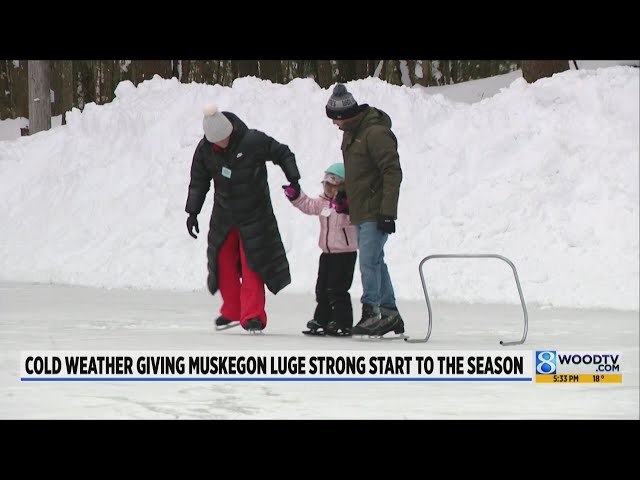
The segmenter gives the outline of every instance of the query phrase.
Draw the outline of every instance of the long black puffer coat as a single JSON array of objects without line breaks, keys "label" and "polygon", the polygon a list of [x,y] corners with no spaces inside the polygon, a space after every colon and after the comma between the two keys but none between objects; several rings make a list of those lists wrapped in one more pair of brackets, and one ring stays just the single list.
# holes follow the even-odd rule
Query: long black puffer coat
[{"label": "long black puffer coat", "polygon": [[232,122],[233,130],[228,147],[223,151],[214,151],[213,145],[203,136],[194,153],[191,169],[191,178],[185,211],[199,215],[213,178],[214,186],[214,203],[209,226],[207,255],[208,271],[207,287],[211,294],[215,294],[219,287],[217,256],[220,249],[232,227],[238,228],[249,267],[260,274],[268,289],[275,294],[291,283],[289,265],[272,206],[267,178],[266,162],[270,161],[280,166],[289,182],[301,179],[294,155],[289,148],[260,131],[250,128],[232,112],[221,112]]}]

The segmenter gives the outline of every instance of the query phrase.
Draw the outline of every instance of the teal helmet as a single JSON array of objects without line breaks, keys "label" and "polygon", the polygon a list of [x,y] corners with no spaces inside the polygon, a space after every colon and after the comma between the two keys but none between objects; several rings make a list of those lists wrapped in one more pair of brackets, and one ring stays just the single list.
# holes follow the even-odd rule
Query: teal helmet
[{"label": "teal helmet", "polygon": [[345,171],[344,164],[342,163],[334,163],[325,170],[325,173],[334,175],[344,180],[345,178]]}]

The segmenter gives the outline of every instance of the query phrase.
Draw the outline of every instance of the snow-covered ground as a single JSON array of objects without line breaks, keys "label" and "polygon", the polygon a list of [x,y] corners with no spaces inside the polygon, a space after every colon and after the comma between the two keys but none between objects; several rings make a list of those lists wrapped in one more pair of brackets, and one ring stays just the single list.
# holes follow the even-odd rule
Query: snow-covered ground
[{"label": "snow-covered ground", "polygon": [[[0,121],[0,141],[15,140],[21,136],[21,128],[27,127],[29,123],[28,119],[20,117],[16,119],[7,119]],[[62,119],[62,115],[52,117],[51,123],[53,128],[61,126]]]},{"label": "snow-covered ground", "polygon": [[[638,347],[639,325],[638,313],[601,310],[542,309],[529,308],[529,333],[523,346],[500,347],[499,340],[519,340],[523,332],[523,312],[519,306],[433,303],[433,331],[428,343],[410,344],[400,341],[369,341],[346,338],[313,338],[299,334],[313,311],[313,295],[284,294],[268,295],[269,324],[263,335],[250,335],[239,328],[217,332],[211,327],[221,301],[203,292],[147,291],[0,283],[0,418],[149,419],[639,419]],[[281,355],[293,350],[355,352],[373,351],[394,354],[418,350],[431,355],[439,351],[500,350],[507,352],[551,349],[566,351],[616,352],[622,354],[622,384],[543,384],[528,382],[420,382],[416,381],[346,382],[190,382],[20,382],[19,351],[121,350],[150,351],[207,351],[217,355],[229,350],[274,351]],[[425,301],[400,301],[409,336],[425,338],[427,322]]]}]

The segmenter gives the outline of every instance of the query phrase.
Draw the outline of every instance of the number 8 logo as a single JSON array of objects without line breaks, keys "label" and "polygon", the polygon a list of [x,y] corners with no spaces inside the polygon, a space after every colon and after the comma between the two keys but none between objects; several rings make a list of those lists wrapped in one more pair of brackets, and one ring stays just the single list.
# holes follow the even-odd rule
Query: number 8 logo
[{"label": "number 8 logo", "polygon": [[548,351],[542,351],[537,354],[536,371],[539,374],[546,374],[555,373],[556,369],[555,361],[555,353]]}]

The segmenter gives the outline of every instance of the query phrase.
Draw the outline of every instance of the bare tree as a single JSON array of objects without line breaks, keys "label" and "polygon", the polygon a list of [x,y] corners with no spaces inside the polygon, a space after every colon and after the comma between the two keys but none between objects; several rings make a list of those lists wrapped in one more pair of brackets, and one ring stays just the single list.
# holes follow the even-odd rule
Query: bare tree
[{"label": "bare tree", "polygon": [[110,60],[101,61],[101,74],[100,78],[101,88],[101,94],[100,103],[102,104],[107,103],[112,101],[114,97],[114,92],[118,82],[114,78],[114,62]]},{"label": "bare tree", "polygon": [[181,60],[182,72],[181,78],[180,79],[181,83],[190,83],[191,81],[191,72],[190,74],[192,60]]},{"label": "bare tree", "polygon": [[431,60],[417,60],[415,67],[414,67],[417,71],[415,74],[416,78],[415,80],[417,84],[424,86],[429,86],[431,83]]},{"label": "bare tree", "polygon": [[255,60],[240,60],[233,62],[237,67],[236,78],[251,76],[258,77],[258,62]]},{"label": "bare tree", "polygon": [[385,60],[386,68],[386,76],[385,80],[389,83],[393,85],[402,85],[401,75],[399,61],[397,60]]},{"label": "bare tree", "polygon": [[28,62],[27,60],[12,60],[10,64],[8,64],[9,72],[9,81],[12,86],[11,103],[15,117],[29,117],[28,80],[27,68]]},{"label": "bare tree", "polygon": [[259,63],[260,78],[264,79],[269,80],[274,83],[282,83],[282,74],[281,69],[280,60],[261,60]]},{"label": "bare tree", "polygon": [[32,134],[51,128],[51,112],[50,89],[50,66],[48,60],[28,60],[29,95],[29,133]]},{"label": "bare tree", "polygon": [[202,79],[203,83],[215,84],[217,79],[216,77],[218,65],[218,62],[213,60],[205,60],[202,64]]},{"label": "bare tree", "polygon": [[339,74],[337,80],[341,82],[347,82],[352,80],[356,78],[355,75],[355,60],[338,60],[337,63]]},{"label": "bare tree", "polygon": [[181,60],[171,60],[171,74],[172,78],[176,78],[176,79],[180,80],[180,72]]},{"label": "bare tree", "polygon": [[317,60],[317,65],[318,77],[317,82],[321,88],[328,88],[333,82],[332,68],[331,64],[329,60]]},{"label": "bare tree", "polygon": [[[79,88],[77,104],[81,110],[85,105],[92,102],[96,102],[96,91],[94,65],[94,60],[77,61],[77,63],[80,83]],[[132,61],[131,66],[132,75],[134,84],[137,84],[136,75],[136,61]]]},{"label": "bare tree", "polygon": [[219,83],[224,86],[232,86],[233,82],[236,78],[234,66],[232,61],[226,60],[221,60],[222,73],[222,79]]},{"label": "bare tree", "polygon": [[569,64],[568,60],[522,60],[522,69],[523,77],[528,83],[532,83],[541,78],[550,77],[554,74],[564,71],[569,70]]},{"label": "bare tree", "polygon": [[11,100],[12,92],[10,79],[9,68],[10,60],[0,60],[0,120],[8,118],[15,118],[12,111]]},{"label": "bare tree", "polygon": [[65,59],[62,63],[62,88],[60,94],[61,97],[60,102],[60,107],[62,114],[62,124],[66,124],[66,113],[70,111],[74,105],[74,100],[73,96],[74,89],[73,62]]},{"label": "bare tree", "polygon": [[354,79],[362,79],[367,78],[370,74],[369,69],[368,60],[355,60],[354,63]]},{"label": "bare tree", "polygon": [[301,78],[310,78],[317,82],[318,76],[317,68],[317,64],[315,60],[303,60],[302,63],[302,69]]},{"label": "bare tree", "polygon": [[385,60],[375,60],[374,75],[373,75],[375,78],[386,79],[387,61]]}]

